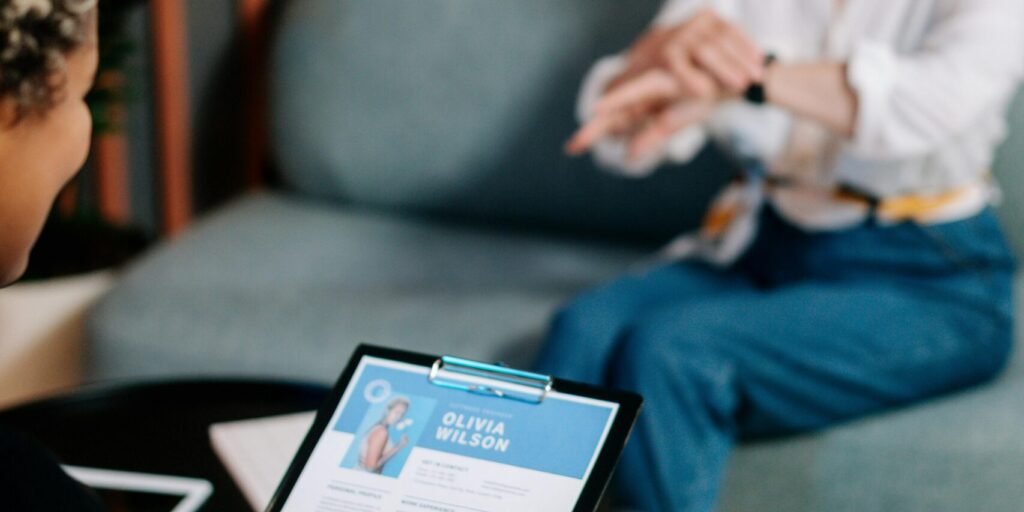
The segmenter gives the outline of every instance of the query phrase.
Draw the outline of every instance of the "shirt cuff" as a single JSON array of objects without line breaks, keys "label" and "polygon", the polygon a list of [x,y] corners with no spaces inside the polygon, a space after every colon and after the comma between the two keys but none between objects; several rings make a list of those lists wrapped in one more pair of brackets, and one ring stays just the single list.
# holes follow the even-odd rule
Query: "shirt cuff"
[{"label": "shirt cuff", "polygon": [[846,71],[848,83],[857,95],[857,110],[853,136],[848,143],[848,148],[852,153],[869,156],[878,154],[883,140],[883,134],[889,115],[889,102],[897,77],[897,57],[894,51],[885,45],[870,41],[862,41],[856,46],[848,62]]},{"label": "shirt cuff", "polygon": [[641,178],[651,175],[663,162],[685,163],[689,161],[706,145],[707,139],[706,130],[699,125],[682,130],[675,134],[660,148],[639,159],[628,159],[628,141],[620,137],[608,137],[597,142],[592,149],[594,160],[602,168],[618,175],[634,178]]},{"label": "shirt cuff", "polygon": [[624,71],[627,65],[627,58],[622,55],[614,55],[597,60],[585,77],[577,100],[576,111],[577,120],[583,124],[592,117],[597,103],[602,96],[609,83],[617,76]]},{"label": "shirt cuff", "polygon": [[[576,106],[576,116],[581,125],[589,121],[593,116],[596,105],[611,81],[626,69],[627,63],[626,57],[622,55],[614,55],[598,60],[584,78]],[[656,161],[635,162],[632,165],[628,163],[626,142],[621,138],[613,137],[606,137],[594,143],[592,150],[594,160],[603,169],[624,175],[637,177],[649,175],[657,165]]]},{"label": "shirt cuff", "polygon": [[[663,147],[639,160],[628,159],[628,141],[621,137],[606,137],[596,142],[592,148],[593,157],[597,164],[604,169],[628,177],[644,177],[650,175],[666,159],[681,163],[689,161],[706,144],[706,133],[702,126],[695,126],[680,131],[669,139]],[[625,70],[628,61],[624,55],[615,55],[600,59],[591,69],[584,79],[577,103],[576,113],[579,123],[584,124],[593,117],[595,107],[605,91],[609,82]]]}]

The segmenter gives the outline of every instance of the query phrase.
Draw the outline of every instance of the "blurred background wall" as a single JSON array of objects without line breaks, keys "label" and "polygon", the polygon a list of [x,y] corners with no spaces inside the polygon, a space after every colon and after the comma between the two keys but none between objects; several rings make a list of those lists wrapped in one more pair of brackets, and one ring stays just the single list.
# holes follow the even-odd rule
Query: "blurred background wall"
[{"label": "blurred background wall", "polygon": [[[237,191],[241,181],[240,148],[242,96],[237,93],[243,87],[239,40],[237,32],[238,15],[235,2],[227,0],[186,0],[190,113],[193,150],[194,198],[196,213],[207,211]],[[128,60],[126,72],[130,88],[136,92],[126,107],[125,130],[128,141],[129,175],[131,195],[132,223],[154,235],[158,232],[158,224],[153,123],[154,113],[152,79],[152,55],[149,4],[144,2],[131,8],[128,14],[128,35],[139,45]]]}]

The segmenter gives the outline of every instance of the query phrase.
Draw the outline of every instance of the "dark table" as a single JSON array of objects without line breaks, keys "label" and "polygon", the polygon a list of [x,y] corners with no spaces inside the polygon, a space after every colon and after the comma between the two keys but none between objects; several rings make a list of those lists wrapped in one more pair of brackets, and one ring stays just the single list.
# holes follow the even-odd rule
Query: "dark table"
[{"label": "dark table", "polygon": [[329,391],[329,387],[311,383],[246,379],[206,379],[98,385],[84,388],[71,394],[28,404],[0,412],[0,425],[33,437],[51,450],[64,464],[199,478],[211,481],[214,491],[204,510],[232,512],[252,510],[213,451],[208,436],[208,426],[213,423],[316,410]]}]

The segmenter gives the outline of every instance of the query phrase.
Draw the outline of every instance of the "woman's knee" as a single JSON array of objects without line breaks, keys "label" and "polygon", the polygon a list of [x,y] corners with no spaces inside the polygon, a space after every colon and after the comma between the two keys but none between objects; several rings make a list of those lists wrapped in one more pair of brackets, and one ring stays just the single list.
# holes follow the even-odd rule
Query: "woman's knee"
[{"label": "woman's knee", "polygon": [[[1011,315],[998,315],[989,326],[991,334],[986,348],[973,350],[971,355],[977,359],[975,381],[971,384],[978,384],[990,381],[1002,374],[1012,361],[1016,350],[1014,337],[1015,331],[1014,320]],[[970,336],[973,342],[976,336]]]},{"label": "woman's knee", "polygon": [[535,368],[540,371],[553,373],[561,377],[598,384],[603,382],[605,370],[616,340],[631,318],[631,313],[625,307],[620,296],[607,288],[599,288],[584,293],[564,305],[552,318],[541,355]]},{"label": "woman's knee", "polygon": [[592,344],[615,338],[628,321],[630,315],[621,297],[612,291],[605,288],[598,288],[584,293],[574,298],[559,309],[551,320],[548,339],[548,343]]},{"label": "woman's knee", "polygon": [[612,372],[617,382],[624,387],[641,388],[652,386],[662,386],[671,381],[673,385],[697,385],[708,388],[723,388],[731,385],[735,377],[736,359],[730,355],[728,332],[718,321],[711,321],[683,310],[663,315],[655,315],[637,322],[624,332],[616,348]]},{"label": "woman's knee", "polygon": [[687,265],[672,265],[653,270],[645,274],[633,274],[622,276],[601,286],[588,290],[575,297],[560,309],[550,324],[549,342],[586,340],[590,344],[612,344],[637,317],[649,314],[651,308],[657,308],[667,303],[678,303],[700,292],[702,283],[707,280],[704,269]]}]

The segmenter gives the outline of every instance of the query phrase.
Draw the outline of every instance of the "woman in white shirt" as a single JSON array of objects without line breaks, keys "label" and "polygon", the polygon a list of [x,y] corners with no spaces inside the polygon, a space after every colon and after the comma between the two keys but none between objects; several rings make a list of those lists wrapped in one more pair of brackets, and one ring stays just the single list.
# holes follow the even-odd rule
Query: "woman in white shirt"
[{"label": "woman in white shirt", "polygon": [[576,298],[555,317],[538,369],[569,378],[630,388],[644,394],[647,405],[621,464],[618,493],[632,506],[648,510],[711,511],[729,450],[737,439],[808,431],[983,382],[995,376],[1005,363],[1012,340],[1011,279],[1015,264],[989,205],[999,194],[986,172],[1005,131],[1005,112],[1024,72],[1024,3],[1019,0],[670,0],[649,30],[626,53],[600,60],[584,82],[578,111],[583,125],[566,146],[571,154],[591,151],[604,167],[642,177],[664,162],[686,162],[709,138],[734,155],[744,171],[714,202],[700,231],[674,241],[667,252],[677,260],[640,274],[626,276]]}]

